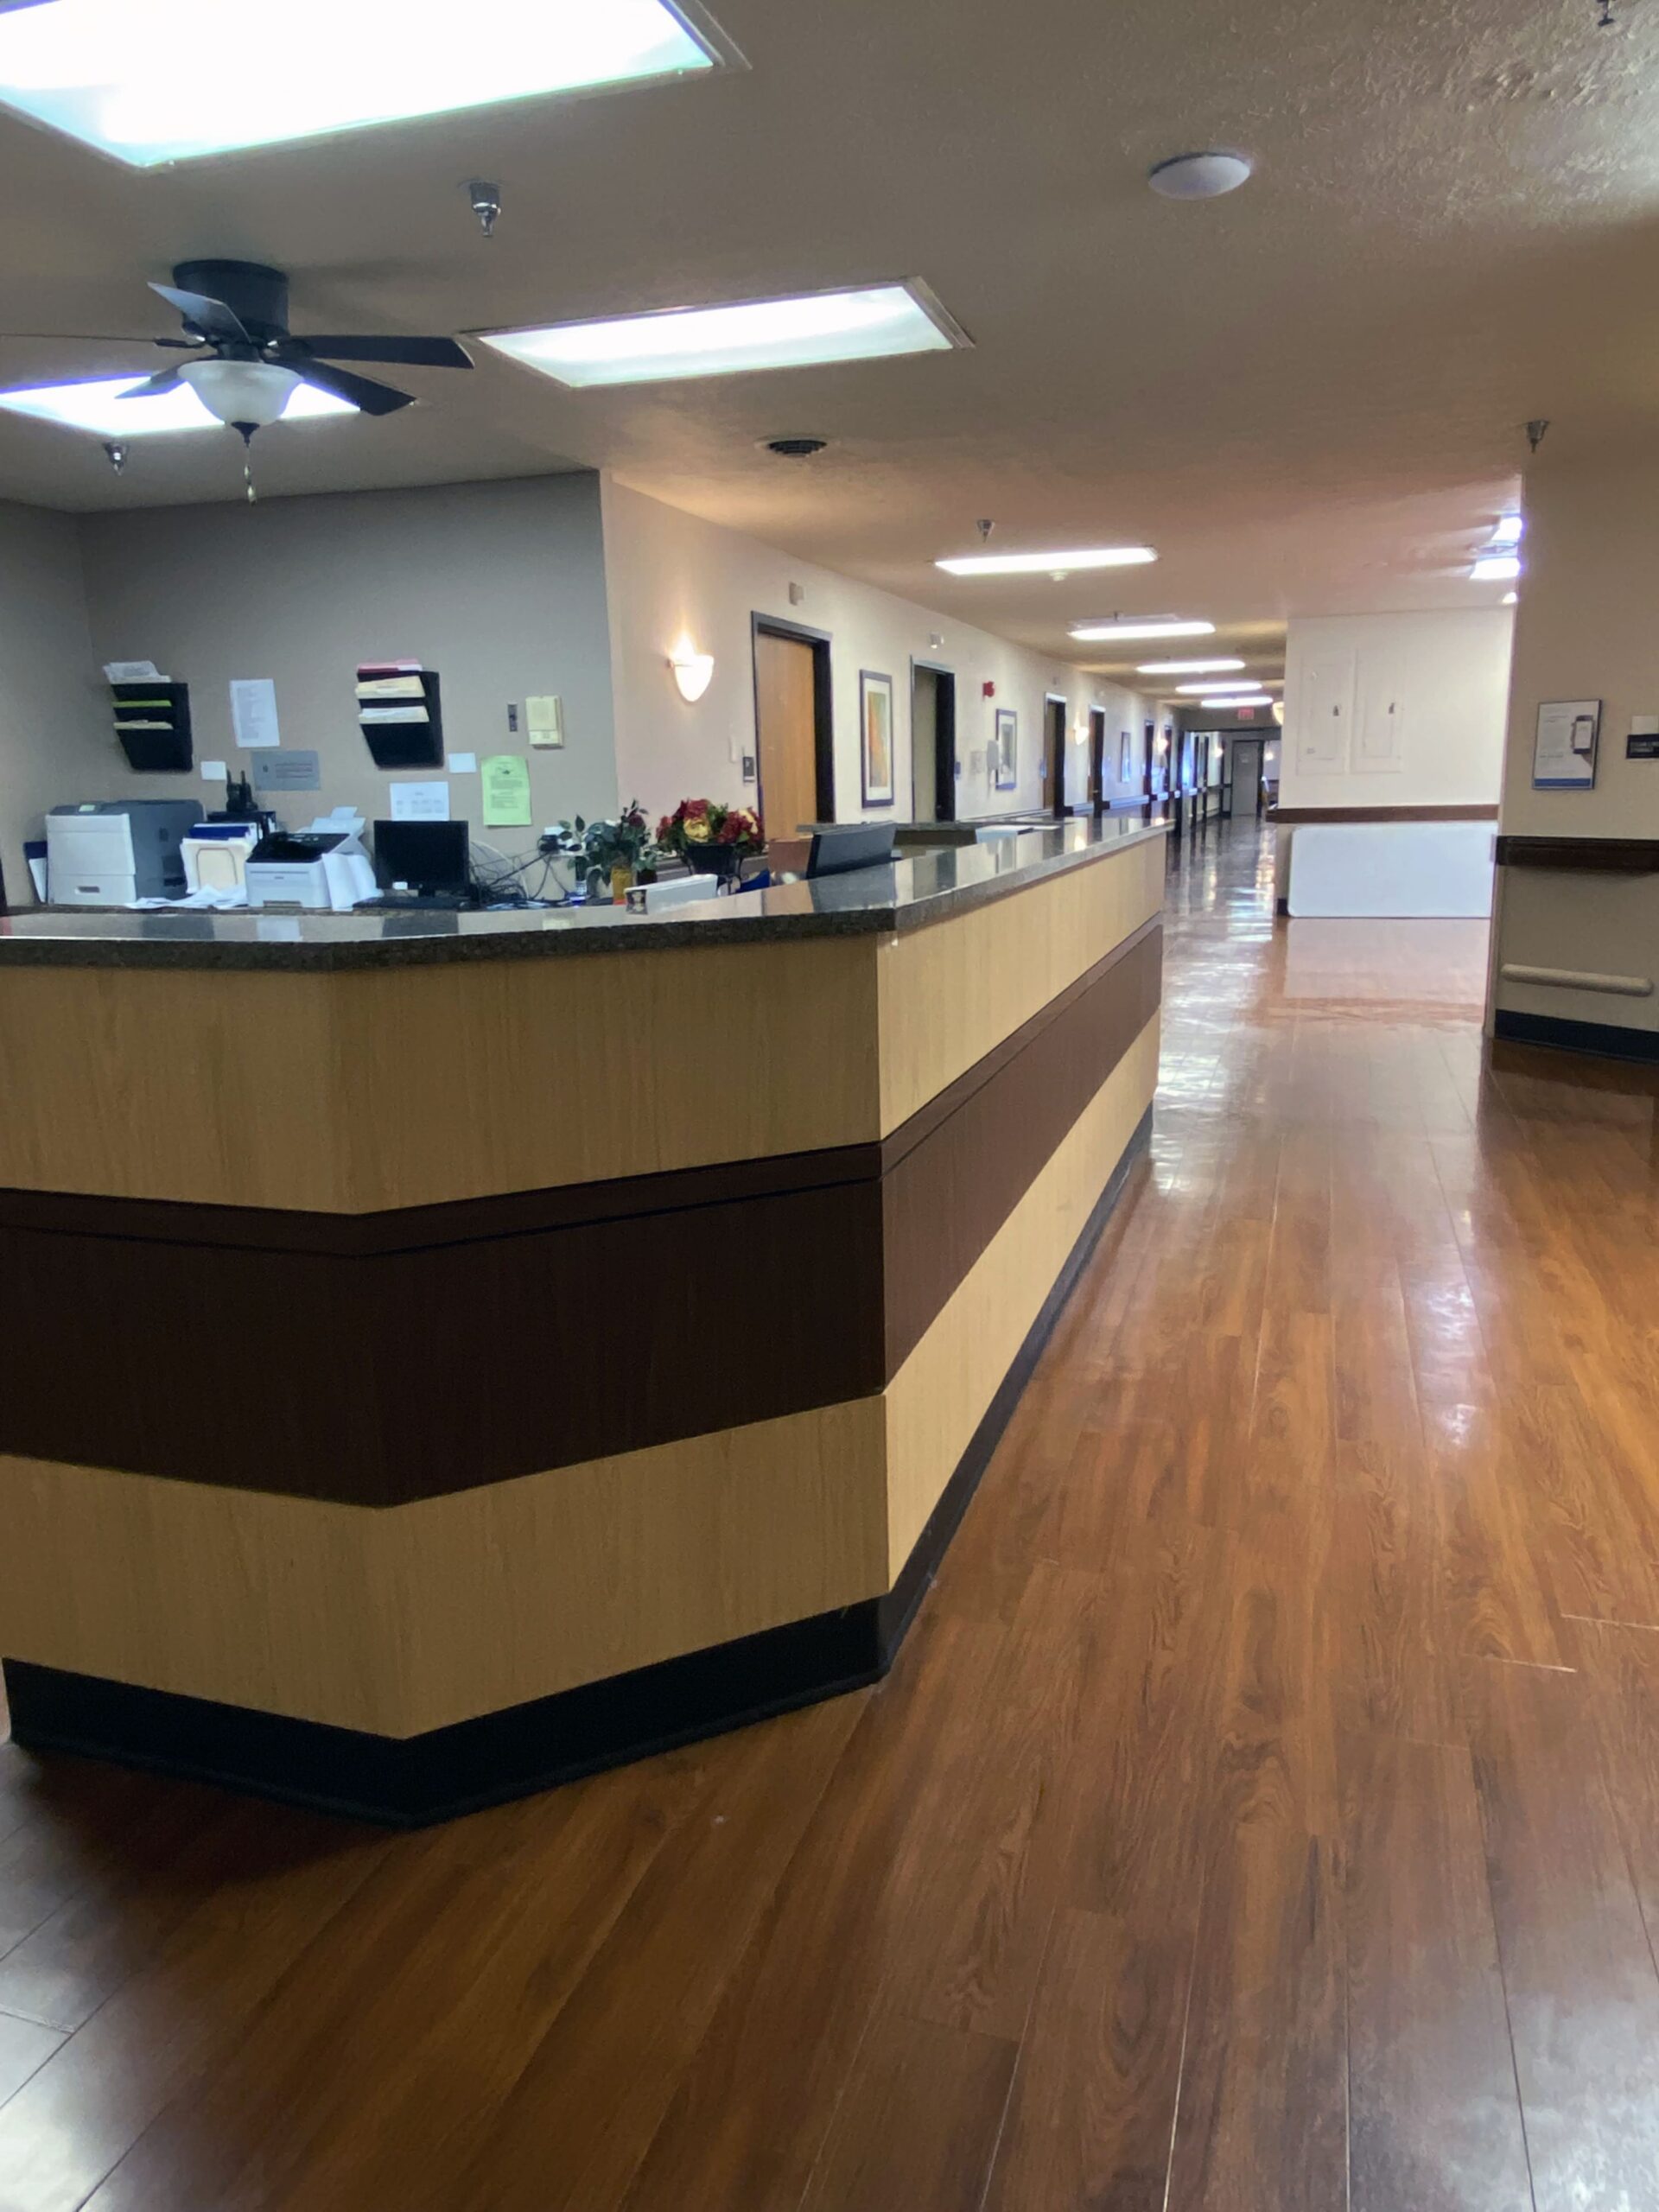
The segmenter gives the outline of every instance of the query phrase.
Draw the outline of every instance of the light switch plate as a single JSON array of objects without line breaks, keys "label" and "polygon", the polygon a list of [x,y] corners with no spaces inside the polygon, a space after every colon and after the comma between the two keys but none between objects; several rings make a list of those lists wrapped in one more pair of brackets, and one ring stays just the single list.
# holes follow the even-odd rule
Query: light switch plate
[{"label": "light switch plate", "polygon": [[561,697],[556,695],[531,696],[525,701],[526,717],[530,743],[534,747],[563,747],[565,741]]}]

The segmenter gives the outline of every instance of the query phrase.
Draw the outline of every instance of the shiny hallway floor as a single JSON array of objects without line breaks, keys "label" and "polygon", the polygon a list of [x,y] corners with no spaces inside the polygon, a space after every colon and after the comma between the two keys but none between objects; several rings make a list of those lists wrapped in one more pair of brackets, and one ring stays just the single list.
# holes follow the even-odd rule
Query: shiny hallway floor
[{"label": "shiny hallway floor", "polygon": [[397,1838],[89,1765],[0,1752],[0,2203],[4,2212],[1649,2212],[1659,2192],[1659,1251],[1653,1075],[1481,1046],[1478,925],[1271,924],[1271,878],[1253,825],[1216,831],[1173,874],[1165,1063],[1154,1146],[1059,1325],[893,1675],[878,1689],[446,1828]]}]

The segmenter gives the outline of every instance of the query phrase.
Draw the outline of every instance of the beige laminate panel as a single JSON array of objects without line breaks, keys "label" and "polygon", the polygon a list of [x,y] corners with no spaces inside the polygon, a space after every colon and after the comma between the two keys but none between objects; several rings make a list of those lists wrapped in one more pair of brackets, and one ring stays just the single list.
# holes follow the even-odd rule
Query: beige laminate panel
[{"label": "beige laminate panel", "polygon": [[1154,1015],[907,1358],[885,1394],[889,1584],[896,1579],[1153,1097],[1157,1080],[1160,1016]]},{"label": "beige laminate panel", "polygon": [[402,1738],[876,1595],[886,1585],[881,1402],[874,1397],[388,1510],[344,1506],[50,1463],[0,1457],[0,1654],[54,1667]]},{"label": "beige laminate panel", "polygon": [[1165,840],[1158,836],[933,927],[885,940],[879,964],[881,1128],[887,1135],[939,1093],[1162,908],[1166,861]]},{"label": "beige laminate panel", "polygon": [[353,1213],[655,1172],[868,1141],[878,1133],[874,938],[867,938],[308,976],[235,971],[16,969],[0,972],[0,1062],[7,1106],[0,1120],[0,1186]]}]

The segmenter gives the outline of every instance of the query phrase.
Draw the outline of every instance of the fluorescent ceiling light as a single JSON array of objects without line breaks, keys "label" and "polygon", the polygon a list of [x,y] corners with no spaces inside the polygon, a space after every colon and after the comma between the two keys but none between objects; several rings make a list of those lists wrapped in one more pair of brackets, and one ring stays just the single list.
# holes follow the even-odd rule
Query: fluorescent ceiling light
[{"label": "fluorescent ceiling light", "polygon": [[1519,558],[1512,553],[1484,555],[1476,558],[1470,571],[1471,579],[1477,582],[1505,581],[1518,577],[1522,571]]},{"label": "fluorescent ceiling light", "polygon": [[1504,594],[1501,603],[1505,606],[1511,606],[1518,603],[1518,594],[1515,590],[1510,590]]},{"label": "fluorescent ceiling light", "polygon": [[1523,517],[1518,513],[1510,513],[1500,517],[1495,525],[1489,543],[1492,549],[1514,548],[1519,544],[1523,532]]},{"label": "fluorescent ceiling light", "polygon": [[545,327],[478,334],[491,347],[568,386],[581,388],[712,376],[947,350],[970,342],[920,283],[891,283],[863,289],[680,309]]},{"label": "fluorescent ceiling light", "polygon": [[957,575],[1038,574],[1062,575],[1082,570],[1093,570],[1149,563],[1158,558],[1154,548],[1133,545],[1044,552],[962,556],[938,560],[934,565],[944,571]]},{"label": "fluorescent ceiling light", "polygon": [[467,8],[423,4],[390,13],[382,0],[283,0],[279,10],[213,0],[41,0],[0,12],[0,103],[127,163],[140,168],[537,96],[711,69],[723,58],[661,0],[509,0],[482,18]]},{"label": "fluorescent ceiling light", "polygon": [[1199,674],[1243,670],[1246,664],[1241,658],[1217,658],[1171,659],[1139,664],[1136,672],[1147,675]]},{"label": "fluorescent ceiling light", "polygon": [[1174,687],[1179,695],[1199,695],[1228,692],[1256,692],[1263,688],[1262,680],[1252,678],[1222,679],[1208,678],[1202,680],[1181,683]]},{"label": "fluorescent ceiling light", "polygon": [[1227,709],[1269,707],[1274,703],[1266,694],[1245,695],[1230,695],[1206,696],[1198,702],[1203,709]]},{"label": "fluorescent ceiling light", "polygon": [[[223,424],[186,384],[158,396],[128,400],[121,396],[132,391],[137,379],[128,376],[0,392],[0,409],[105,437],[121,439],[147,434],[223,429]],[[287,400],[283,421],[358,413],[348,402],[301,383]]]},{"label": "fluorescent ceiling light", "polygon": [[1213,634],[1216,626],[1210,621],[1151,618],[1142,620],[1116,620],[1071,626],[1069,636],[1080,642],[1098,642]]}]

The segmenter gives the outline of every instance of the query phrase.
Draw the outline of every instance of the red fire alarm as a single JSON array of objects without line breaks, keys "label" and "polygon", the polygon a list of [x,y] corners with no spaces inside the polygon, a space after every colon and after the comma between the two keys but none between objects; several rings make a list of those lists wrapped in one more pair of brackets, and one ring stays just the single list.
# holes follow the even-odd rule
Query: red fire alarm
[{"label": "red fire alarm", "polygon": [[982,696],[986,699],[992,699],[995,695],[995,686],[994,681],[985,681],[982,685]]}]

